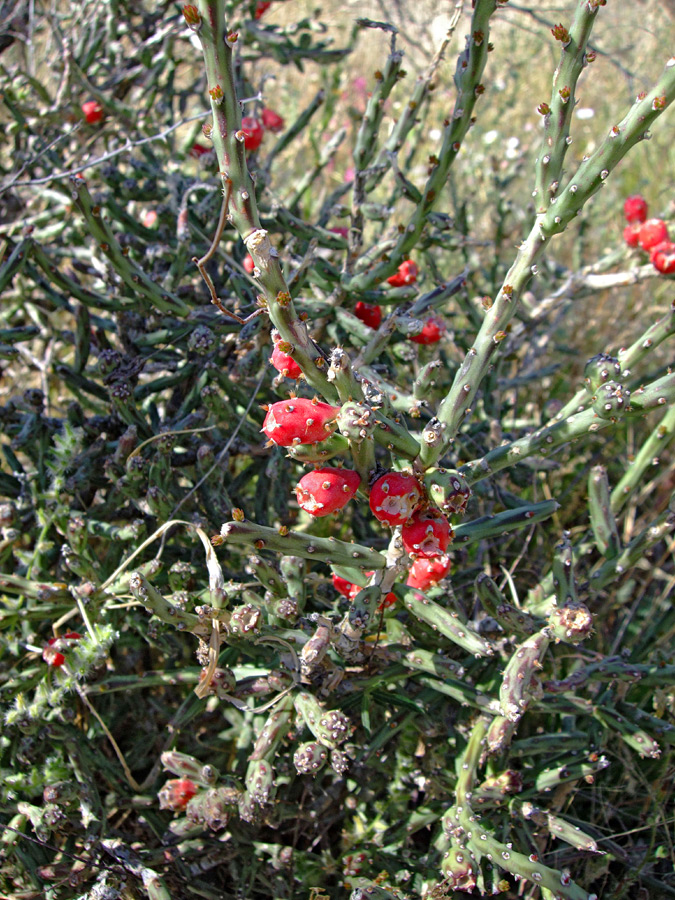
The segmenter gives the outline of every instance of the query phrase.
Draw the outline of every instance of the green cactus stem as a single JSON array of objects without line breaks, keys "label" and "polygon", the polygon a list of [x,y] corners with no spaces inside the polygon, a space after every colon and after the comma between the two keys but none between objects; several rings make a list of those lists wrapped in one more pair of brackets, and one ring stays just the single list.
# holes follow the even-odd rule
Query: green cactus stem
[{"label": "green cactus stem", "polygon": [[484,745],[488,722],[481,717],[474,724],[469,741],[463,753],[459,756],[456,764],[458,775],[455,793],[455,804],[443,817],[444,831],[466,846],[473,860],[478,864],[485,858],[519,878],[525,879],[551,891],[554,896],[568,900],[597,900],[597,895],[590,895],[573,882],[567,872],[561,872],[543,865],[534,857],[528,857],[513,850],[511,844],[500,843],[482,824],[472,808],[472,793],[477,770]]},{"label": "green cactus stem", "polygon": [[455,75],[455,83],[457,91],[454,108],[445,125],[442,145],[437,155],[438,161],[433,167],[422,192],[422,202],[416,204],[414,212],[403,226],[395,247],[388,253],[388,260],[379,262],[369,269],[353,275],[346,274],[343,280],[343,287],[346,291],[357,293],[380,283],[393,274],[402,260],[408,257],[417,243],[428,218],[447,181],[449,170],[461,147],[462,142],[470,126],[476,101],[480,93],[480,80],[487,60],[490,18],[497,7],[497,0],[476,0],[474,7],[469,34],[464,52],[460,57]]},{"label": "green cactus stem", "polygon": [[224,524],[221,529],[220,538],[215,540],[215,545],[224,542],[240,545],[252,545],[261,550],[265,549],[332,564],[350,566],[361,565],[367,568],[379,569],[385,567],[385,558],[378,552],[360,545],[348,543],[332,538],[321,538],[294,531],[283,533],[275,529],[246,521],[233,521]]},{"label": "green cactus stem", "polygon": [[261,225],[255,195],[255,188],[246,164],[240,107],[236,97],[233,58],[236,35],[230,40],[226,31],[226,0],[198,0],[197,5],[202,20],[198,32],[204,54],[213,120],[211,135],[216,153],[225,197],[229,196],[228,215],[244,242],[258,272],[257,278],[263,289],[265,302],[271,319],[284,341],[293,347],[293,357],[302,369],[308,384],[317,390],[331,403],[337,399],[336,391],[328,381],[324,371],[325,361],[319,349],[310,338],[305,324],[298,317],[280,266],[278,253],[269,240],[268,233]]},{"label": "green cactus stem", "polygon": [[494,649],[488,641],[471,629],[469,625],[463,621],[459,614],[443,607],[434,602],[427,596],[412,588],[406,588],[402,590],[405,607],[412,613],[414,617],[428,625],[441,634],[460,646],[467,652],[478,657],[490,656],[494,653]]},{"label": "green cactus stem", "polygon": [[77,176],[70,179],[73,201],[86,220],[90,232],[96,241],[100,249],[109,260],[134,297],[143,299],[165,313],[183,317],[188,314],[189,308],[182,300],[161,287],[129,259],[107,222],[102,216],[100,208],[95,205],[83,178]]},{"label": "green cactus stem", "polygon": [[592,837],[566,820],[536,806],[528,801],[523,802],[518,798],[514,798],[510,804],[510,809],[522,816],[524,820],[533,822],[540,827],[546,828],[551,835],[578,849],[593,853],[600,853],[597,843]]},{"label": "green cactus stem", "polygon": [[[643,138],[649,126],[667,107],[675,97],[675,62],[669,60],[664,75],[644,99],[639,100],[621,123],[612,130],[592,156],[583,162],[564,190],[554,198],[547,213],[541,215],[520,248],[517,256],[493,304],[488,310],[477,337],[457,372],[450,390],[438,408],[437,419],[425,428],[418,466],[424,470],[435,464],[452,443],[473,402],[479,386],[486,374],[499,344],[505,335],[505,329],[515,312],[519,298],[536,268],[536,261],[552,236],[561,232],[603,182],[610,172],[637,141]],[[643,403],[653,399],[644,395]],[[665,383],[658,389],[665,391]]]},{"label": "green cactus stem", "polygon": [[377,137],[381,127],[384,113],[384,104],[396,84],[403,75],[401,68],[403,53],[392,48],[392,51],[388,57],[383,70],[375,72],[375,84],[370,95],[357,135],[353,153],[355,167],[360,170],[364,170],[372,161],[377,144]]},{"label": "green cactus stem", "polygon": [[500,703],[502,714],[513,722],[517,722],[521,718],[531,701],[537,674],[541,668],[541,663],[550,642],[550,636],[547,628],[531,636],[516,647],[504,671],[500,688]]},{"label": "green cactus stem", "polygon": [[532,635],[543,627],[544,621],[532,616],[524,610],[515,607],[508,603],[502,592],[492,578],[485,573],[481,573],[476,579],[475,585],[478,596],[486,613],[497,621],[507,635],[517,634],[524,635]]},{"label": "green cactus stem", "polygon": [[[617,523],[612,509],[609,482],[606,469],[602,466],[595,466],[590,471],[588,481],[588,503],[590,515],[591,527],[596,546],[600,553],[608,559],[612,559],[620,553],[621,545]],[[672,416],[675,425],[675,406],[667,413]]]},{"label": "green cactus stem", "polygon": [[544,118],[544,132],[541,147],[536,165],[535,192],[537,213],[546,213],[551,197],[556,196],[562,175],[565,156],[570,142],[569,135],[573,110],[576,104],[575,95],[576,85],[586,61],[585,51],[599,6],[580,0],[569,32],[565,29],[554,29],[554,33],[562,43],[561,58],[554,74],[550,104]]},{"label": "green cactus stem", "polygon": [[455,528],[454,543],[473,543],[489,537],[496,536],[531,525],[549,518],[560,507],[555,499],[532,504],[525,504],[514,509],[509,509],[493,515],[481,517],[472,521],[458,524]]},{"label": "green cactus stem", "polygon": [[562,607],[572,603],[578,602],[574,573],[574,563],[571,543],[569,539],[569,534],[565,533],[561,542],[556,546],[552,569],[554,584],[558,605]]},{"label": "green cactus stem", "polygon": [[140,602],[154,615],[164,622],[171,625],[179,630],[185,630],[203,638],[210,637],[212,627],[210,621],[205,621],[198,616],[187,612],[176,606],[172,606],[147,579],[144,575],[137,571],[130,574],[128,587],[135,598]]},{"label": "green cactus stem", "polygon": [[253,760],[272,760],[280,743],[287,735],[293,720],[293,699],[288,696],[281,700],[269,714],[256,741],[249,759]]}]

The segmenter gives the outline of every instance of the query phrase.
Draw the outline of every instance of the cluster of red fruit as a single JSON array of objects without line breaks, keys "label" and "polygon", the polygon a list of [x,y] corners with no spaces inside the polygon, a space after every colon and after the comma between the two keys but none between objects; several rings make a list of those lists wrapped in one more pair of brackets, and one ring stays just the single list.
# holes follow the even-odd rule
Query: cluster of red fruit
[{"label": "cluster of red fruit", "polygon": [[[263,108],[259,118],[252,116],[243,116],[241,124],[245,149],[252,152],[258,149],[262,142],[266,131],[278,134],[285,126],[285,119],[269,108]],[[197,158],[212,152],[212,149],[196,142],[190,150],[190,156]]]},{"label": "cluster of red fruit", "polygon": [[663,274],[675,274],[675,243],[669,240],[668,230],[664,221],[658,218],[647,219],[648,209],[646,200],[640,195],[632,195],[627,198],[624,204],[624,215],[628,223],[623,232],[626,243],[631,247],[639,247],[649,253],[650,260],[656,269]]},{"label": "cluster of red fruit", "polygon": [[[377,477],[369,488],[369,504],[373,515],[380,521],[392,527],[402,525],[401,535],[404,548],[415,559],[407,584],[423,589],[440,580],[450,570],[450,561],[444,554],[454,535],[448,519],[437,509],[430,505],[423,487],[414,475],[391,471]],[[283,447],[317,443],[332,435],[341,408],[314,399],[292,398],[269,405],[262,430],[273,443]],[[361,478],[357,472],[343,468],[321,467],[303,476],[296,487],[296,496],[300,507],[314,517],[323,517],[341,509],[354,497],[361,484]],[[354,596],[360,588],[334,581],[336,588],[346,596]],[[393,595],[387,595],[385,603],[393,603]]]}]

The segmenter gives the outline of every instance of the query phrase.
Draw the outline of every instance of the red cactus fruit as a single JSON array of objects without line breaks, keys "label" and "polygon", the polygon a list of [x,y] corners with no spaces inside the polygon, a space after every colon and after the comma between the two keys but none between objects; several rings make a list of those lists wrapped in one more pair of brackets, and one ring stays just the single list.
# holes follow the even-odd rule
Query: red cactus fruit
[{"label": "red cactus fruit", "polygon": [[425,590],[440,581],[450,572],[451,566],[451,561],[449,556],[438,556],[430,559],[422,557],[415,560],[411,567],[406,584],[411,587],[422,590]]},{"label": "red cactus fruit", "polygon": [[409,554],[428,558],[441,556],[454,536],[454,532],[445,516],[438,511],[430,508],[414,513],[414,514],[403,527],[401,534],[404,547]]},{"label": "red cactus fruit", "polygon": [[285,126],[285,122],[284,118],[274,111],[268,108],[263,108],[261,115],[263,125],[265,129],[273,133],[277,133],[283,130]]},{"label": "red cactus fruit", "polygon": [[405,524],[412,515],[422,496],[419,484],[413,475],[389,472],[376,480],[371,489],[369,501],[371,510],[377,519],[392,526]]},{"label": "red cactus fruit", "polygon": [[249,116],[242,117],[241,129],[244,134],[244,145],[247,150],[254,151],[259,147],[262,142],[264,134],[264,128],[260,121],[253,117]]},{"label": "red cactus fruit", "polygon": [[446,329],[444,321],[438,316],[431,316],[425,323],[422,331],[418,334],[410,337],[411,341],[421,344],[426,345],[438,342]]},{"label": "red cactus fruit", "polygon": [[249,275],[253,274],[255,267],[255,263],[253,259],[250,254],[246,254],[243,260],[242,265],[244,269]]},{"label": "red cactus fruit", "polygon": [[94,100],[90,100],[85,102],[81,105],[81,109],[88,124],[98,124],[103,118],[103,108],[99,102]]},{"label": "red cactus fruit", "polygon": [[203,145],[198,143],[194,143],[191,148],[189,152],[189,156],[193,158],[199,158],[205,155],[213,152],[212,148]]},{"label": "red cactus fruit", "polygon": [[369,327],[373,329],[377,329],[381,323],[382,319],[382,311],[380,306],[376,304],[370,304],[360,301],[355,306],[354,314],[357,318]]},{"label": "red cactus fruit", "polygon": [[189,802],[197,793],[198,789],[196,784],[189,779],[170,779],[163,786],[159,792],[158,796],[160,809],[169,809],[175,811],[181,811],[185,810]]},{"label": "red cactus fruit", "polygon": [[415,283],[419,272],[418,266],[412,260],[408,259],[403,262],[399,265],[397,273],[391,276],[387,279],[388,283],[394,287],[401,287]]},{"label": "red cactus fruit", "polygon": [[627,245],[631,247],[637,247],[639,242],[639,238],[641,226],[640,222],[626,225],[623,231],[623,236]]},{"label": "red cactus fruit", "polygon": [[675,273],[675,243],[669,241],[663,242],[655,248],[656,252],[653,253],[651,257],[654,266],[661,274],[671,274]]},{"label": "red cactus fruit", "polygon": [[271,5],[271,0],[267,3],[266,0],[258,0],[255,7],[254,16],[256,20],[260,19]]},{"label": "red cactus fruit", "polygon": [[295,489],[298,502],[301,508],[315,517],[323,517],[343,508],[355,494],[361,482],[360,476],[354,470],[325,467],[308,473],[301,478]]},{"label": "red cactus fruit", "polygon": [[655,217],[646,221],[641,225],[639,235],[639,243],[643,250],[648,250],[660,243],[669,239],[667,227],[664,221]]},{"label": "red cactus fruit", "polygon": [[625,218],[628,223],[642,223],[646,221],[648,212],[647,202],[640,194],[627,197],[624,203],[624,214]]},{"label": "red cactus fruit", "polygon": [[302,369],[292,357],[282,351],[277,343],[274,348],[270,360],[273,366],[283,375],[288,378],[297,379],[302,375]]},{"label": "red cactus fruit", "polygon": [[82,635],[76,632],[69,632],[60,637],[54,637],[49,639],[42,652],[43,660],[49,665],[56,668],[63,666],[65,662],[65,655],[60,650],[68,650],[70,643],[81,639]]},{"label": "red cactus fruit", "polygon": [[331,232],[336,234],[346,239],[349,233],[349,228],[346,226],[337,226],[329,229]]},{"label": "red cactus fruit", "polygon": [[295,444],[313,444],[325,439],[336,429],[335,420],[340,409],[320,401],[300,398],[292,398],[289,400],[276,402],[270,405],[261,430],[272,441],[280,446],[291,446]]},{"label": "red cactus fruit", "polygon": [[336,590],[343,596],[351,598],[353,589],[357,586],[345,579],[333,573],[332,578],[332,583]]}]

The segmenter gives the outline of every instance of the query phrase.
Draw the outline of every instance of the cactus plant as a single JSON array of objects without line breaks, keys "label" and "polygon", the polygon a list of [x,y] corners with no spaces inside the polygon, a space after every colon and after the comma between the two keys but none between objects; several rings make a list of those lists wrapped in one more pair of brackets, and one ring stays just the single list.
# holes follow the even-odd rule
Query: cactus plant
[{"label": "cactus plant", "polygon": [[[0,356],[2,360],[0,558],[3,715],[0,883],[7,896],[217,896],[439,899],[455,892],[572,899],[672,893],[667,807],[673,742],[672,480],[675,386],[667,355],[675,327],[669,216],[653,168],[668,153],[666,116],[675,96],[675,63],[657,54],[660,28],[630,30],[655,42],[644,66],[620,38],[637,19],[630,5],[610,17],[601,0],[579,0],[535,13],[492,0],[457,6],[432,56],[401,17],[423,12],[386,3],[339,32],[288,4],[201,0],[181,8],[119,0],[105,17],[86,5],[31,16],[28,42],[14,19],[0,70],[8,141],[0,153],[3,205],[0,224]],[[644,89],[627,105],[608,66],[616,64]],[[33,47],[43,45],[53,79],[38,78]],[[605,103],[591,123],[579,116],[588,95]],[[352,60],[376,58],[378,69],[355,73]],[[650,0],[639,15],[664,15]]]}]

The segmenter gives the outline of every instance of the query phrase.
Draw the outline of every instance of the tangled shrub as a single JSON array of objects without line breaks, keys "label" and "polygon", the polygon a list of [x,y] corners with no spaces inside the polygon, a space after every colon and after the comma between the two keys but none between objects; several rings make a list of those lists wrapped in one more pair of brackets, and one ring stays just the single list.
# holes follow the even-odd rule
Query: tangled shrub
[{"label": "tangled shrub", "polygon": [[[3,736],[3,891],[17,897],[219,896],[440,899],[459,892],[583,900],[643,887],[655,895],[674,891],[661,810],[673,740],[672,533],[675,526],[667,448],[675,426],[675,376],[660,355],[675,326],[668,264],[633,266],[617,231],[610,250],[568,267],[554,258],[557,235],[579,229],[577,217],[675,98],[675,59],[583,156],[570,151],[577,91],[596,55],[589,42],[603,0],[578,1],[567,22],[542,29],[559,55],[549,98],[538,100],[537,161],[505,155],[494,168],[488,212],[470,212],[485,174],[471,164],[472,127],[489,103],[491,33],[506,3],[476,0],[470,12],[457,10],[440,50],[415,78],[405,71],[396,27],[360,18],[343,50],[334,48],[314,17],[284,23],[285,6],[206,0],[184,6],[121,3],[104,18],[71,10],[44,18],[34,37],[50,52],[58,82],[43,84],[20,52],[2,72],[13,153],[3,156],[2,352],[8,386],[1,409]],[[550,317],[553,308],[573,313],[581,297],[635,283],[654,293],[647,321],[635,324],[628,347],[591,332],[595,356],[569,365],[571,327]],[[367,31],[390,45],[350,135],[335,89],[353,44]],[[283,105],[268,84],[273,60],[280,70],[324,66],[328,85],[296,111]],[[448,66],[443,60],[457,27],[467,32],[455,66],[452,100],[433,148],[425,137]],[[619,841],[640,826],[646,788],[656,811],[649,845]],[[647,207],[626,199],[628,228],[647,227]],[[505,192],[525,177],[533,182],[527,202]],[[606,803],[613,783],[626,793]]]}]

